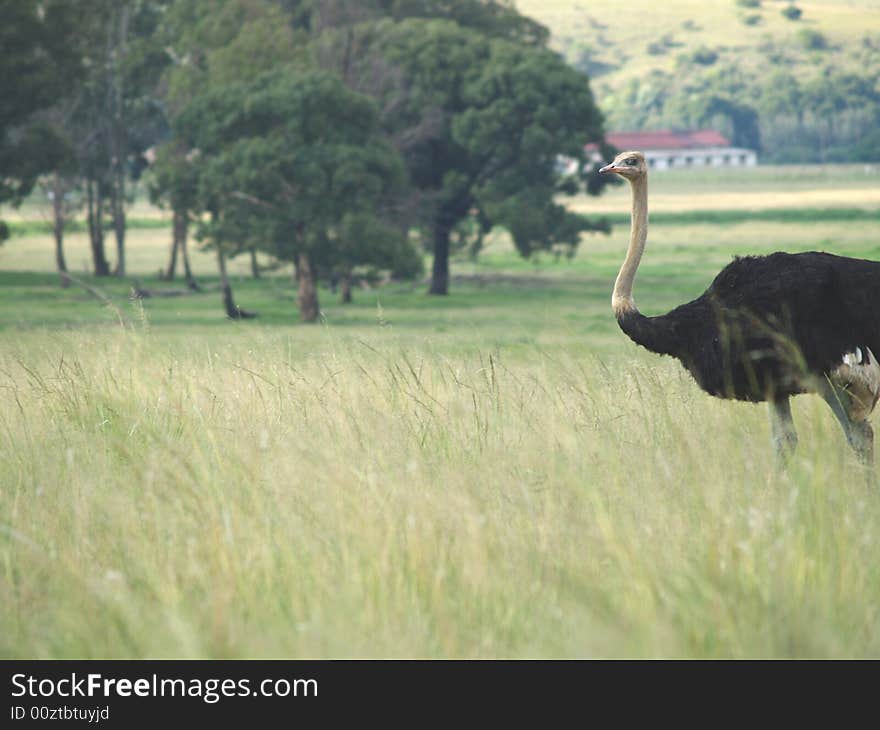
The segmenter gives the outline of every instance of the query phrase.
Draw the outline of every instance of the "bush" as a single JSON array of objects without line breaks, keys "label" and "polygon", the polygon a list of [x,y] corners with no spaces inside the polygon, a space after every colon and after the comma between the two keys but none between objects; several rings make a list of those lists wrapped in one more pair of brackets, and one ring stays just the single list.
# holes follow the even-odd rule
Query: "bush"
[{"label": "bush", "polygon": [[718,58],[718,53],[712,49],[701,47],[693,52],[691,59],[694,63],[707,66],[715,63]]},{"label": "bush", "polygon": [[651,42],[646,49],[647,53],[651,55],[662,55],[672,48],[683,46],[684,44],[675,40],[671,34],[666,34],[657,41]]},{"label": "bush", "polygon": [[784,8],[781,13],[784,17],[792,21],[795,21],[801,18],[802,14],[802,10],[793,4],[791,4]]},{"label": "bush", "polygon": [[741,19],[742,23],[748,26],[753,26],[758,25],[761,21],[763,17],[759,14],[751,14],[742,17]]},{"label": "bush", "polygon": [[757,8],[761,7],[761,0],[736,0],[736,4],[741,7],[748,8]]},{"label": "bush", "polygon": [[818,31],[806,28],[802,28],[797,31],[796,37],[799,43],[805,48],[809,50],[823,50],[827,49],[828,45],[826,37]]},{"label": "bush", "polygon": [[850,146],[850,154],[853,161],[864,162],[862,161],[880,162],[880,130],[874,130],[863,137],[860,141],[855,144]]}]

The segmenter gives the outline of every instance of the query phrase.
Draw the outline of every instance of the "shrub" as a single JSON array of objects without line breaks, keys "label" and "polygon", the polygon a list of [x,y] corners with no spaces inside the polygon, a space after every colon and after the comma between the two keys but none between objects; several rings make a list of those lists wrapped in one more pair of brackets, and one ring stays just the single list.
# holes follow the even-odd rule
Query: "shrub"
[{"label": "shrub", "polygon": [[702,47],[693,52],[691,59],[694,63],[707,66],[715,63],[718,58],[718,53],[710,48]]},{"label": "shrub", "polygon": [[759,14],[749,14],[751,15],[746,15],[741,18],[742,23],[748,26],[753,26],[758,25],[761,21],[763,17]]},{"label": "shrub", "polygon": [[828,45],[826,37],[821,33],[815,30],[806,28],[802,28],[797,31],[796,37],[799,43],[805,48],[809,50],[823,50],[827,49]]},{"label": "shrub", "polygon": [[784,8],[781,13],[784,17],[792,21],[795,21],[801,18],[802,14],[802,10],[793,4],[791,4]]},{"label": "shrub", "polygon": [[761,0],[736,0],[736,4],[741,7],[748,8],[757,8],[761,7]]}]

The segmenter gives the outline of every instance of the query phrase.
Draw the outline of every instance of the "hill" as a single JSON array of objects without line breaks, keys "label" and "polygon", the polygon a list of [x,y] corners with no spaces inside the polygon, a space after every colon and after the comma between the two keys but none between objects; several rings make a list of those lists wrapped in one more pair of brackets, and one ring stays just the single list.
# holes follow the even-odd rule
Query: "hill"
[{"label": "hill", "polygon": [[[709,124],[744,143],[762,150],[765,159],[780,162],[865,161],[880,158],[880,71],[880,3],[863,0],[792,3],[766,0],[666,1],[632,0],[625,5],[607,0],[516,0],[517,9],[550,27],[553,47],[591,76],[591,85],[612,129],[642,129]],[[802,12],[798,19],[791,19],[783,12],[792,7]]]}]

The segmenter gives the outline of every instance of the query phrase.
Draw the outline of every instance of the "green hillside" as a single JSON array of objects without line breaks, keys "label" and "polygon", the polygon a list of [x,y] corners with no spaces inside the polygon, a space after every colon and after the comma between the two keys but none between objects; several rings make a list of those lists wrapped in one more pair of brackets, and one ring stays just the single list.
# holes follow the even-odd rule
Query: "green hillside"
[{"label": "green hillside", "polygon": [[[517,9],[550,27],[553,47],[591,76],[592,87],[612,129],[631,129],[708,124],[763,150],[764,158],[782,162],[861,161],[880,157],[880,4],[871,0],[831,0],[795,3],[764,0],[664,0],[631,0],[625,4],[608,0],[516,0]],[[790,19],[782,12],[793,6],[801,11],[799,19]]]}]

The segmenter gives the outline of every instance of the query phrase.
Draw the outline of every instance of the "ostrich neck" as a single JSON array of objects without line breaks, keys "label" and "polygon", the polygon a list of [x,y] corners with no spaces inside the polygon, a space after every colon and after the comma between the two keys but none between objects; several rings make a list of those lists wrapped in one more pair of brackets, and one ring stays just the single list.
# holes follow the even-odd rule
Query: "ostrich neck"
[{"label": "ostrich neck", "polygon": [[634,280],[646,244],[648,215],[647,200],[647,177],[644,176],[630,180],[632,192],[631,237],[627,253],[616,280],[612,297],[612,308],[617,316],[636,309],[632,294]]}]

